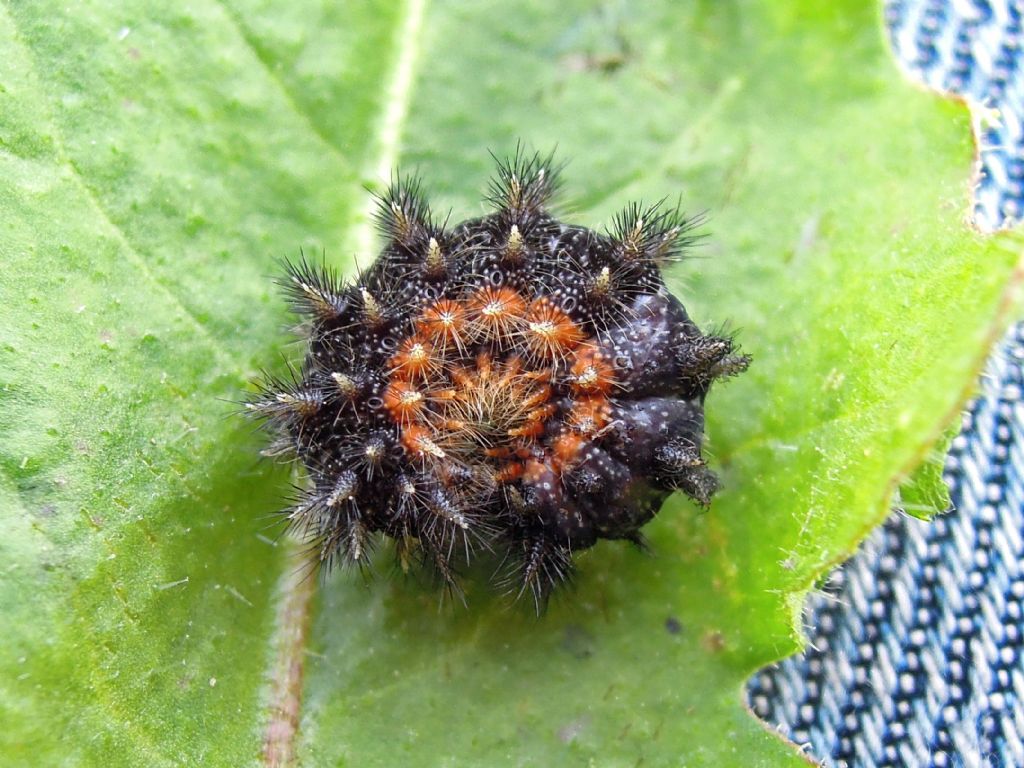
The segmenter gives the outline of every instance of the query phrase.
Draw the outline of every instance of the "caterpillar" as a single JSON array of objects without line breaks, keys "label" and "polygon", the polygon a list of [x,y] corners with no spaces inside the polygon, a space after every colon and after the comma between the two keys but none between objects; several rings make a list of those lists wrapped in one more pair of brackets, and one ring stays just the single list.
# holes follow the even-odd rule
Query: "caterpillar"
[{"label": "caterpillar", "polygon": [[364,565],[382,537],[391,539],[403,570],[416,562],[434,572],[449,589],[459,594],[460,569],[482,554],[502,558],[497,580],[517,596],[529,595],[540,614],[554,588],[573,573],[573,553],[610,538],[642,542],[641,530],[675,489],[706,506],[718,485],[702,454],[705,398],[713,381],[745,371],[751,358],[738,352],[732,337],[703,334],[662,280],[662,268],[682,257],[695,241],[697,220],[664,203],[627,205],[604,233],[560,221],[548,209],[560,182],[553,156],[519,150],[499,164],[486,196],[492,213],[451,226],[433,213],[416,178],[397,176],[377,201],[376,223],[386,243],[373,264],[349,281],[330,268],[302,258],[287,265],[281,282],[291,307],[304,321],[306,351],[301,367],[286,378],[265,376],[245,407],[275,435],[265,454],[300,460],[310,481],[284,514],[291,528],[313,548],[314,560],[326,569],[337,563]]}]

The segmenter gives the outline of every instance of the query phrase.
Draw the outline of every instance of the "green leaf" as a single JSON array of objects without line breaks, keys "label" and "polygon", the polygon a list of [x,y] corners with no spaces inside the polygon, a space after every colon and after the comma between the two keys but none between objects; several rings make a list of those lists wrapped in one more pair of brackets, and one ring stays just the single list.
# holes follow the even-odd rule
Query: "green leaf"
[{"label": "green leaf", "polygon": [[920,459],[920,463],[908,477],[900,483],[894,501],[894,510],[905,513],[925,521],[930,520],[936,515],[948,512],[954,508],[948,487],[943,480],[945,460],[953,441],[962,429],[962,420],[958,418],[944,430],[935,445]]},{"label": "green leaf", "polygon": [[[42,1],[7,5],[0,17],[0,479],[0,602],[6,637],[0,648],[0,755],[14,765],[246,765],[291,750],[307,765],[779,765],[804,761],[743,710],[740,685],[754,668],[798,649],[802,600],[825,568],[842,560],[885,514],[897,485],[928,455],[1000,330],[1021,245],[1005,236],[987,240],[965,226],[972,149],[967,111],[903,83],[885,48],[877,10],[857,2],[653,3],[268,3],[65,5]],[[371,258],[365,185],[381,183],[395,162],[421,171],[438,207],[473,216],[490,167],[487,149],[507,153],[519,138],[570,160],[566,192],[575,221],[598,227],[627,201],[672,195],[710,214],[708,245],[670,277],[700,323],[734,325],[755,365],[709,399],[711,448],[726,487],[707,514],[674,499],[649,528],[653,555],[606,543],[580,557],[581,578],[539,622],[477,587],[468,610],[438,607],[436,593],[403,579],[331,577],[315,598],[267,520],[290,480],[256,460],[261,439],[230,412],[254,372],[300,351],[287,343],[285,305],[272,286],[278,259],[306,247],[342,265]]]}]

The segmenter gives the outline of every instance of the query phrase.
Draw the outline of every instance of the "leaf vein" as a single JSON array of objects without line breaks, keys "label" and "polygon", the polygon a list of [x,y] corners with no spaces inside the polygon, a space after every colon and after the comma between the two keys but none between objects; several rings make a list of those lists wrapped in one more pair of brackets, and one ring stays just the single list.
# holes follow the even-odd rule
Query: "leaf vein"
[{"label": "leaf vein", "polygon": [[306,127],[342,165],[350,174],[355,175],[351,162],[343,153],[340,148],[319,126],[308,111],[301,106],[286,83],[274,69],[267,57],[260,50],[243,19],[231,8],[225,0],[217,0],[217,4],[236,31],[241,41],[250,52],[268,78],[273,83],[290,110],[303,122]]},{"label": "leaf vein", "polygon": [[[264,733],[263,762],[270,766],[287,765],[294,760],[303,700],[302,682],[313,592],[311,576],[298,580],[294,571],[283,575],[278,600],[278,621],[273,640],[274,653],[270,673],[271,688],[267,703],[268,715]],[[379,123],[379,139],[376,169],[378,177],[388,175],[397,160],[402,135],[414,86],[416,67],[425,12],[426,0],[408,0],[397,32],[396,53]],[[361,218],[356,226],[355,241],[361,253],[368,253],[372,245],[373,230],[372,221],[373,198],[369,196]],[[307,550],[303,568],[316,567]]]},{"label": "leaf vein", "polygon": [[[52,110],[52,103],[47,98],[47,105],[50,109],[48,122],[52,130],[56,167],[64,166],[69,169],[74,182],[81,188],[88,203],[110,229],[116,239],[123,247],[129,259],[138,270],[145,282],[151,285],[185,316],[212,350],[221,364],[225,364],[237,371],[242,369],[240,364],[217,338],[213,336],[194,313],[175,292],[157,278],[141,254],[129,240],[124,230],[107,211],[96,192],[88,184],[85,176],[71,158],[64,135]],[[13,14],[8,14],[18,42],[25,53],[26,60],[36,82],[43,84],[44,80],[32,46],[25,40]]]}]

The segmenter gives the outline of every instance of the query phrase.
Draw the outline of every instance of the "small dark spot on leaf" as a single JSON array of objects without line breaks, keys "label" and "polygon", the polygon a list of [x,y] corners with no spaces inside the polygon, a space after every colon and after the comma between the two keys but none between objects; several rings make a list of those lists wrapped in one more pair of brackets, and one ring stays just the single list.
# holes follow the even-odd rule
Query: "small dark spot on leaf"
[{"label": "small dark spot on leaf", "polygon": [[604,54],[593,54],[575,53],[565,56],[560,64],[567,70],[573,73],[595,71],[606,74],[612,74],[628,63],[628,55],[622,51]]},{"label": "small dark spot on leaf", "polygon": [[669,616],[665,621],[665,629],[672,635],[679,635],[683,629],[681,622],[675,616]]},{"label": "small dark spot on leaf", "polygon": [[570,624],[565,629],[564,635],[561,644],[562,648],[575,658],[581,660],[588,658],[594,654],[594,637],[587,629],[575,624]]},{"label": "small dark spot on leaf", "polygon": [[717,630],[710,630],[702,637],[702,643],[705,649],[714,653],[721,652],[725,647],[725,638],[721,631]]}]

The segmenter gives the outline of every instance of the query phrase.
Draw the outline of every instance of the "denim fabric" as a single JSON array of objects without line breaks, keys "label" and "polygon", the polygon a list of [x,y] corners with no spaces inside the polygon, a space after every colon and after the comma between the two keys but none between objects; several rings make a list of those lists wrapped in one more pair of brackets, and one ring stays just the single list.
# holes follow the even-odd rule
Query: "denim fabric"
[{"label": "denim fabric", "polygon": [[975,197],[974,219],[980,228],[990,231],[1024,217],[1024,80],[1021,49],[1024,32],[1024,2],[1009,0],[990,2],[986,0],[895,0],[886,3],[886,19],[894,52],[910,76],[940,91],[958,94],[972,102],[981,137],[981,166]]},{"label": "denim fabric", "polygon": [[[824,589],[811,599],[807,612],[808,651],[761,671],[748,685],[748,700],[757,715],[804,748],[808,756],[830,766],[965,766],[1024,767],[1024,459],[1024,327],[1013,328],[989,362],[980,395],[970,407],[945,467],[956,510],[929,523],[896,514],[870,537],[850,563],[833,573]],[[975,220],[982,229],[994,229],[1024,216],[1024,77],[1021,72],[1023,3],[970,0],[901,0],[886,4],[886,18],[893,47],[908,74],[938,89],[958,93],[983,106],[981,165],[976,193]]]}]

